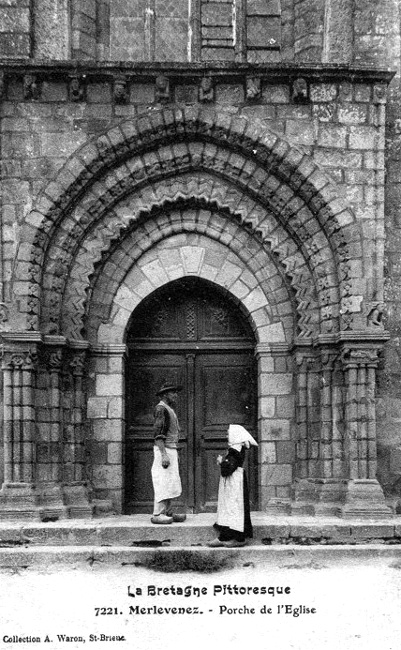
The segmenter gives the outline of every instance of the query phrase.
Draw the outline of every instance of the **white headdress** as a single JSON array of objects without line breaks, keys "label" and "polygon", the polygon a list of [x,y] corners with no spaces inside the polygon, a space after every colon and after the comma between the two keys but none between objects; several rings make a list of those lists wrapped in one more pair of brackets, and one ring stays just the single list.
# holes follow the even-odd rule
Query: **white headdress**
[{"label": "white headdress", "polygon": [[251,445],[258,446],[257,442],[254,439],[250,433],[241,425],[234,424],[230,424],[228,430],[228,442],[229,446],[239,451],[240,451],[243,445],[248,449]]}]

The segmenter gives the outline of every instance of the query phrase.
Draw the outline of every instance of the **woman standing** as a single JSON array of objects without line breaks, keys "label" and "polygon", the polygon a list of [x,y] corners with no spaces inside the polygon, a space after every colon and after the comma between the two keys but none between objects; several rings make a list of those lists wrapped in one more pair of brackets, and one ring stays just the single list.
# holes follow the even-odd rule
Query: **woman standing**
[{"label": "woman standing", "polygon": [[219,485],[217,513],[217,521],[214,527],[218,532],[218,537],[209,543],[209,547],[234,547],[245,546],[247,538],[252,538],[253,534],[250,512],[247,478],[243,468],[245,457],[245,449],[251,446],[257,446],[256,442],[249,432],[241,425],[230,424],[228,430],[228,451],[224,458],[220,455],[217,460],[221,474]]}]

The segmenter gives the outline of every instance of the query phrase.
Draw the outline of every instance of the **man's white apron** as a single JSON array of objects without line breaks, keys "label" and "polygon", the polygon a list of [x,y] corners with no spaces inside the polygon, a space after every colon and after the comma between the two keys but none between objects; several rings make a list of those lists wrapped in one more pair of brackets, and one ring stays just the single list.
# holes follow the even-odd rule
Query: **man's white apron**
[{"label": "man's white apron", "polygon": [[155,497],[155,501],[159,502],[164,500],[176,498],[181,495],[182,489],[181,481],[179,473],[178,460],[178,453],[176,449],[165,448],[170,460],[170,465],[166,468],[162,468],[162,456],[159,448],[154,446],[154,459],[151,472]]},{"label": "man's white apron", "polygon": [[218,496],[217,519],[217,525],[226,526],[232,529],[240,532],[244,532],[244,501],[243,492],[244,470],[242,467],[238,467],[229,477],[220,477]]}]

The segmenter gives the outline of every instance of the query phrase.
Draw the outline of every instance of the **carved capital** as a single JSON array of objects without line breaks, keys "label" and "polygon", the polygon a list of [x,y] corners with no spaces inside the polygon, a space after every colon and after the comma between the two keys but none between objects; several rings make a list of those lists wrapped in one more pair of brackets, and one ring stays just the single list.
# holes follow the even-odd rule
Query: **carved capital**
[{"label": "carved capital", "polygon": [[294,355],[294,360],[297,369],[299,373],[306,372],[313,369],[316,363],[316,358],[310,350],[297,350]]},{"label": "carved capital", "polygon": [[82,376],[84,373],[86,357],[86,350],[82,351],[74,352],[69,364],[69,366],[74,376]]},{"label": "carved capital", "polygon": [[322,349],[320,355],[321,364],[324,371],[329,371],[333,369],[338,358],[339,358],[339,354],[338,350],[328,349]]},{"label": "carved capital", "polygon": [[56,350],[51,350],[48,355],[48,365],[50,372],[59,372],[61,369],[63,361],[63,357],[62,350],[60,349],[54,349]]},{"label": "carved capital", "polygon": [[9,370],[22,370],[26,371],[33,370],[36,368],[38,360],[36,349],[24,350],[19,351],[13,350],[6,350],[3,352],[2,363],[2,368]]},{"label": "carved capital", "polygon": [[379,360],[378,349],[344,347],[341,354],[341,358],[344,369],[364,367],[364,366],[371,367],[377,367]]}]

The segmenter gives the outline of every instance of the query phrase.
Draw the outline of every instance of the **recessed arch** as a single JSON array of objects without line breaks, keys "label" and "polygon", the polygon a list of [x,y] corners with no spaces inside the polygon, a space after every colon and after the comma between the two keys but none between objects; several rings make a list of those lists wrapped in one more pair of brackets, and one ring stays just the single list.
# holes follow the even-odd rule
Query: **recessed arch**
[{"label": "recessed arch", "polygon": [[[235,253],[221,243],[203,235],[198,236],[192,233],[181,232],[170,237],[163,236],[131,266],[120,283],[116,283],[113,289],[106,273],[100,289],[94,296],[88,318],[89,324],[87,333],[89,341],[94,344],[124,344],[126,331],[134,310],[143,300],[162,287],[179,278],[194,277],[210,282],[231,298],[237,305],[241,305],[241,311],[246,314],[254,332],[257,342],[291,343],[294,335],[294,323],[293,308],[288,290],[282,293],[283,285],[277,286],[277,293],[264,291],[260,285],[260,278],[257,273],[253,273]],[[100,318],[104,312],[104,299],[109,293],[108,320]],[[172,250],[181,263],[176,263],[172,255]]]},{"label": "recessed arch", "polygon": [[[83,233],[84,228],[107,202],[109,208],[124,197],[135,178],[143,177],[149,187],[153,187],[152,172],[155,179],[170,178],[180,173],[207,168],[218,179],[230,172],[231,183],[241,186],[243,194],[264,203],[285,225],[291,239],[304,249],[304,254],[318,267],[320,245],[316,240],[321,235],[327,244],[324,249],[335,262],[334,268],[339,271],[338,284],[344,287],[341,313],[334,313],[330,287],[319,287],[316,276],[314,280],[317,292],[325,291],[323,314],[330,314],[330,321],[342,320],[340,327],[351,327],[355,303],[354,272],[349,263],[348,242],[355,241],[354,217],[342,200],[338,199],[335,188],[308,156],[291,147],[281,138],[267,131],[265,125],[229,115],[225,112],[191,108],[175,111],[165,109],[150,116],[127,121],[81,148],[45,191],[25,223],[26,245],[21,249],[18,262],[27,268],[31,281],[14,287],[22,308],[27,314],[28,330],[39,327],[39,295],[43,289],[53,290],[52,303],[59,309],[60,301],[57,297],[57,287],[63,288],[63,260],[69,266],[71,251]],[[160,146],[165,150],[165,158],[160,159]],[[46,268],[53,271],[46,277]],[[80,212],[81,224],[76,218]]]}]

